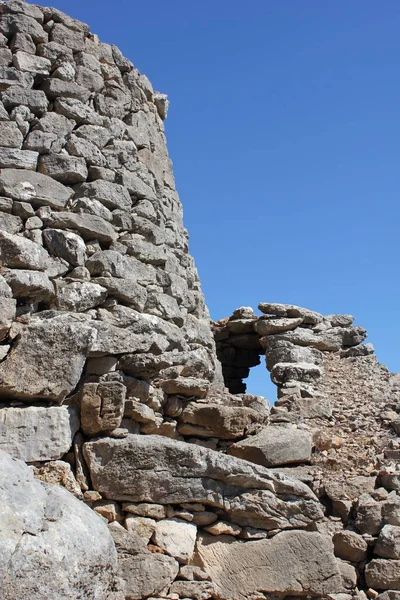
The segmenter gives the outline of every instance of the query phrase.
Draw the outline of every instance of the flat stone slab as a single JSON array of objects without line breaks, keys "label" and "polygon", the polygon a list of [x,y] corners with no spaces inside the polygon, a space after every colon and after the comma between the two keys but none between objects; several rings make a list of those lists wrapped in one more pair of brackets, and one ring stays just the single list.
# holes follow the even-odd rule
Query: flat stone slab
[{"label": "flat stone slab", "polygon": [[58,459],[68,452],[71,447],[73,438],[79,427],[79,420],[78,409],[74,407],[42,407],[28,406],[20,408],[7,407],[0,410],[0,449],[8,453],[14,458],[29,462],[45,461]]},{"label": "flat stone slab", "polygon": [[223,509],[229,514],[232,521],[240,525],[268,529],[301,528],[322,517],[320,504],[308,486],[280,473],[274,473],[260,466],[195,445],[154,435],[129,435],[124,439],[103,438],[84,444],[84,454],[89,467],[94,488],[107,498],[122,501],[170,504],[197,502]]}]

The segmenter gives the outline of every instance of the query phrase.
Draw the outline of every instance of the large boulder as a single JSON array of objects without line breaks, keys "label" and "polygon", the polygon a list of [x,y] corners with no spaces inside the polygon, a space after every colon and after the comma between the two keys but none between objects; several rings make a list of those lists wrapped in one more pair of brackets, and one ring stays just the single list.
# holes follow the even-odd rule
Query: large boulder
[{"label": "large boulder", "polygon": [[267,529],[305,527],[314,521],[322,518],[321,507],[315,496],[305,484],[279,473],[274,473],[260,466],[195,445],[153,435],[129,435],[124,439],[103,438],[84,444],[84,455],[89,466],[93,485],[104,497],[114,500],[166,504],[199,502],[227,511],[231,520],[241,525]]},{"label": "large boulder", "polygon": [[46,408],[44,407],[28,406],[19,408],[7,407],[0,410],[0,448],[15,458],[28,462],[33,462],[59,459],[68,452],[72,445],[73,438],[79,427],[79,419],[76,407],[56,406]]},{"label": "large boulder", "polygon": [[80,597],[89,600],[106,600],[117,566],[117,560],[115,546],[104,522],[84,504],[63,488],[43,483],[34,479],[32,471],[22,462],[0,450],[0,587],[2,600],[12,600],[26,598],[33,600],[75,600]]},{"label": "large boulder", "polygon": [[264,597],[263,594],[270,594],[278,597],[295,596],[314,596],[319,597],[343,591],[342,580],[334,554],[331,539],[316,532],[290,531],[281,533],[270,539],[247,542],[241,542],[230,536],[222,536],[217,539],[213,536],[204,536],[199,539],[194,562],[203,568],[211,577],[219,600],[243,600],[253,597]]},{"label": "large boulder", "polygon": [[307,431],[293,427],[273,426],[264,427],[257,435],[245,439],[232,445],[228,450],[228,454],[267,467],[271,467],[309,462],[311,458],[312,444],[312,435]]}]

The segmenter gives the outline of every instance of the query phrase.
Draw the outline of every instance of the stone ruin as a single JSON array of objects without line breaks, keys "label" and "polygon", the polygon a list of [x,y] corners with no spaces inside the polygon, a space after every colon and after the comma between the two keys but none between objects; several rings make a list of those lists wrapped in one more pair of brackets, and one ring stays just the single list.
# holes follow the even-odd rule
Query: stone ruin
[{"label": "stone ruin", "polygon": [[[292,600],[297,597],[335,600],[400,599],[400,379],[377,361],[372,344],[363,344],[367,333],[348,315],[323,315],[293,305],[260,303],[261,317],[245,306],[219,322],[211,323],[188,242],[165,140],[163,123],[169,103],[116,47],[100,42],[87,26],[54,9],[11,0],[0,5],[0,600],[141,600],[147,598],[208,600]],[[264,398],[247,393],[243,380],[263,354],[279,397],[272,408]]]}]

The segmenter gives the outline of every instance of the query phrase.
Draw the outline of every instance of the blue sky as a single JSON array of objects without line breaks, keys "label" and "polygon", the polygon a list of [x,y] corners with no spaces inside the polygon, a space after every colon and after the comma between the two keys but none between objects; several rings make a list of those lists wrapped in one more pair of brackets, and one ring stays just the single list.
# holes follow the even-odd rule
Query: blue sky
[{"label": "blue sky", "polygon": [[[114,43],[151,79],[155,88],[170,95],[171,107],[166,126],[169,146],[191,243],[212,318],[221,318],[240,305],[256,306],[261,300],[299,304],[326,313],[354,313],[357,323],[367,328],[379,359],[393,371],[400,371],[399,269],[400,105],[399,53],[400,3],[396,0],[338,0],[334,2],[287,0],[206,0],[199,2],[154,0],[150,3],[127,0],[52,0],[52,5],[88,23],[103,41]],[[252,377],[249,391],[271,396],[274,390],[263,370],[257,369]]]}]

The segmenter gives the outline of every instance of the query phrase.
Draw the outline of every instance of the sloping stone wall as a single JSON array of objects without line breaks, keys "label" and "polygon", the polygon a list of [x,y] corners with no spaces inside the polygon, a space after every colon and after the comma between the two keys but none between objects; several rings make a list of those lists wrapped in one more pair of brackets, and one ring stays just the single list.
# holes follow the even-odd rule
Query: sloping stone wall
[{"label": "sloping stone wall", "polygon": [[[379,591],[390,590],[381,600],[397,600],[399,552],[399,385],[362,342],[366,334],[345,315],[323,316],[308,310],[286,305],[261,304],[265,317],[256,317],[250,309],[238,309],[231,318],[215,324],[217,350],[196,269],[190,254],[163,130],[169,103],[115,46],[101,43],[85,25],[52,8],[37,7],[20,0],[0,2],[0,599],[30,598],[34,600],[140,600],[148,597],[199,600],[289,599],[295,596],[347,600],[377,596]],[[280,398],[271,410],[265,398],[244,393],[242,380],[264,351]]]}]

